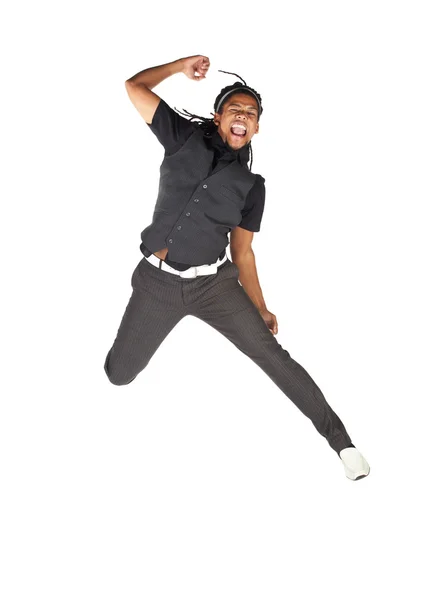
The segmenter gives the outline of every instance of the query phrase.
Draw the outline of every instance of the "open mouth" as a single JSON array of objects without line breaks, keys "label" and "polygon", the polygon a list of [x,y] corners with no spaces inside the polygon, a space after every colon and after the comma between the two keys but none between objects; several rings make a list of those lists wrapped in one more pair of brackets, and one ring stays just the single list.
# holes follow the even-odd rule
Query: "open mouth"
[{"label": "open mouth", "polygon": [[246,136],[247,132],[246,128],[243,125],[233,124],[230,129],[232,134],[236,137],[243,138]]}]

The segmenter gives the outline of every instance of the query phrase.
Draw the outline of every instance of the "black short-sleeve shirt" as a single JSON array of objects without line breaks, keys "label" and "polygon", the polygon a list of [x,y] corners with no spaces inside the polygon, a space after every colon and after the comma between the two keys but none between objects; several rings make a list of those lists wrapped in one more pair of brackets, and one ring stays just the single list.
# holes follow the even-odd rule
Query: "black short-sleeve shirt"
[{"label": "black short-sleeve shirt", "polygon": [[[173,154],[182,147],[197,126],[196,124],[182,116],[170,107],[165,101],[161,99],[152,119],[152,123],[147,125],[164,148],[165,155]],[[245,205],[241,212],[243,218],[237,226],[255,232],[259,232],[265,203],[265,191],[264,180],[260,175],[256,175],[256,180],[246,199]],[[235,159],[235,154],[229,151],[228,147],[223,141],[217,130],[211,138],[210,143],[214,150],[214,159],[210,172],[215,172],[231,161]],[[169,261],[167,256],[164,261],[181,271],[190,266]]]}]

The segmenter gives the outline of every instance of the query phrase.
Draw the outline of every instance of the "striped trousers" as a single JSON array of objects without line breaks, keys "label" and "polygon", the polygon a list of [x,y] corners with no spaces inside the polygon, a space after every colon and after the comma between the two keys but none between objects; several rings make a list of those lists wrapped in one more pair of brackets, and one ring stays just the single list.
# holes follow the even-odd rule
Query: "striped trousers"
[{"label": "striped trousers", "polygon": [[337,453],[348,446],[354,446],[342,422],[327,402],[322,392],[304,368],[290,356],[289,352],[280,345],[265,323],[258,310],[238,281],[239,269],[229,258],[220,266],[215,274],[201,276],[191,279],[183,279],[178,275],[161,270],[150,263],[143,257],[136,267],[131,277],[132,293],[118,329],[116,337],[106,356],[104,368],[110,382],[116,385],[125,385],[133,381],[148,364],[151,358],[166,337],[182,318],[189,315],[199,318],[222,334],[263,370],[280,389],[313,424],[316,429]]}]

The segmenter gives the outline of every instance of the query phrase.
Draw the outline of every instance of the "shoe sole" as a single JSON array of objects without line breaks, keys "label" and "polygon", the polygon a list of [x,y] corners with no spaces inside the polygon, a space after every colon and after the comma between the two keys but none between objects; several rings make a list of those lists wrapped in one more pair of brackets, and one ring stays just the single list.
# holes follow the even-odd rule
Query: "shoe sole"
[{"label": "shoe sole", "polygon": [[368,471],[366,474],[359,475],[358,477],[357,477],[353,479],[347,476],[350,480],[355,481],[359,480],[368,476],[370,472],[370,467]]}]

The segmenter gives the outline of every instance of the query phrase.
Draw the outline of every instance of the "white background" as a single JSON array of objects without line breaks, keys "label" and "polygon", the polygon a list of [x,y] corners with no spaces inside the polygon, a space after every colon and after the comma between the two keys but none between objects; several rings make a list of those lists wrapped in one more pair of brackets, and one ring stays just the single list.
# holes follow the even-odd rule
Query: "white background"
[{"label": "white background", "polygon": [[[334,1],[296,2],[203,3],[75,2],[17,2],[1,12],[1,136],[2,376],[0,469],[1,599],[110,600],[233,600],[423,598],[425,589],[419,574],[423,544],[424,402],[423,236],[425,101],[423,70],[424,28],[421,2]],[[346,478],[339,457],[293,404],[258,367],[211,327],[189,316],[172,331],[144,371],[128,386],[112,386],[102,368],[131,293],[130,277],[140,258],[140,232],[151,222],[163,150],[126,95],[124,81],[141,70],[195,54],[208,55],[212,64],[206,80],[195,83],[179,73],[154,88],[171,106],[209,116],[219,89],[237,80],[216,70],[235,71],[262,95],[264,110],[258,135],[253,138],[253,170],[266,178],[266,204],[262,225],[253,242],[261,286],[268,308],[278,317],[278,342],[312,375],[372,468],[369,477],[355,482]]]}]

